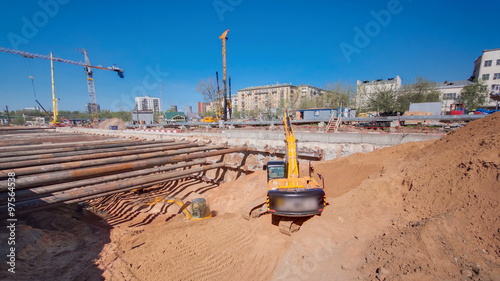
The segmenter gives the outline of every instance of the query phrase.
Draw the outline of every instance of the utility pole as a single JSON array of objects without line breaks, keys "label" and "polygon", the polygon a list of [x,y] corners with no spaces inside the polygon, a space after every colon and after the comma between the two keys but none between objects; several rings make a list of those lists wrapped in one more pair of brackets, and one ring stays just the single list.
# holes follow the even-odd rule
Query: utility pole
[{"label": "utility pole", "polygon": [[11,121],[10,123],[10,118],[9,109],[7,105],[6,107],[7,121],[7,125],[10,125]]},{"label": "utility pole", "polygon": [[223,120],[226,121],[227,119],[227,110],[228,106],[227,99],[227,86],[226,79],[227,75],[226,58],[226,46],[227,34],[230,30],[228,29],[218,38],[222,40],[222,55],[223,75],[222,81],[223,83],[223,91],[224,95],[223,106]]},{"label": "utility pole", "polygon": [[51,74],[51,81],[52,95],[53,115],[53,120],[51,123],[55,124],[59,124],[58,117],[58,103],[55,92],[55,84],[54,69],[54,65],[53,54],[54,53],[50,52],[50,56]]}]

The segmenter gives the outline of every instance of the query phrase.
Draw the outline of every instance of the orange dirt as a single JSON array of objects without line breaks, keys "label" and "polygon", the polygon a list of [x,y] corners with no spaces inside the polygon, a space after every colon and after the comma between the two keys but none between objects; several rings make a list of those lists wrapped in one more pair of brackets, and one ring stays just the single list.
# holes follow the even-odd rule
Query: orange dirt
[{"label": "orange dirt", "polygon": [[290,236],[281,235],[268,214],[250,221],[241,219],[240,208],[257,199],[266,197],[265,173],[260,171],[214,188],[201,183],[171,185],[155,191],[162,195],[174,193],[187,199],[204,195],[217,215],[212,219],[197,221],[187,221],[180,215],[174,215],[179,207],[167,205],[139,207],[137,202],[140,195],[129,195],[129,199],[111,199],[99,201],[97,206],[111,226],[110,243],[105,244],[95,262],[103,277],[109,280],[391,280],[498,280],[500,273],[499,215],[500,161],[500,112],[473,122],[437,141],[410,143],[366,153],[314,164],[315,171],[324,176],[329,205],[322,214],[306,221],[298,232]]}]

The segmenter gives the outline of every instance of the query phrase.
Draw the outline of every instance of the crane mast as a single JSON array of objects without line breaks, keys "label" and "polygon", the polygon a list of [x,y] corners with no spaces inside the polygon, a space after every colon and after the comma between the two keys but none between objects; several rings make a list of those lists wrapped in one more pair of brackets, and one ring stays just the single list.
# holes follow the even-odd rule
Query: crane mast
[{"label": "crane mast", "polygon": [[[84,69],[87,75],[87,81],[89,97],[90,102],[89,105],[92,123],[94,123],[94,124],[99,122],[98,115],[98,110],[96,96],[95,92],[95,88],[93,76],[93,72],[92,68],[88,66],[84,66]],[[86,49],[81,49],[84,55],[86,65],[91,65],[88,56]]]}]

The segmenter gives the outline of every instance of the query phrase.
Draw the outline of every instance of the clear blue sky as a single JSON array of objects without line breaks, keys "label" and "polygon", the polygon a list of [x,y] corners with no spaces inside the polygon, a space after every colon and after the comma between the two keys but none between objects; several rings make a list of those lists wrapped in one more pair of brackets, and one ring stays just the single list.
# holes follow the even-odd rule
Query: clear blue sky
[{"label": "clear blue sky", "polygon": [[[125,79],[120,79],[114,72],[97,70],[94,74],[97,97],[101,109],[128,110],[133,109],[133,97],[142,95],[159,96],[160,90],[158,79],[163,82],[164,109],[175,103],[182,110],[189,104],[196,110],[196,102],[202,100],[196,89],[198,82],[221,72],[221,40],[217,38],[226,29],[230,29],[228,44],[228,71],[232,78],[233,92],[244,87],[280,83],[306,84],[323,87],[330,82],[354,83],[358,80],[368,80],[393,77],[399,74],[407,84],[420,75],[435,81],[468,79],[472,73],[474,60],[485,49],[500,48],[500,37],[498,29],[498,16],[500,1],[462,1],[398,0],[368,1],[225,0],[151,1],[44,0],[36,1],[0,0],[0,46],[46,55],[51,51],[58,57],[79,61],[84,60],[78,48],[88,49],[91,64],[107,66],[117,65],[125,70]],[[29,75],[34,76],[37,98],[46,108],[51,108],[50,75],[50,64],[48,60],[29,59],[16,55],[0,52],[0,108],[20,109],[36,105]],[[60,99],[60,110],[83,110],[88,98],[85,74],[81,66],[56,63],[56,93]],[[369,33],[365,39],[357,30]],[[159,71],[155,80],[150,73]]]}]

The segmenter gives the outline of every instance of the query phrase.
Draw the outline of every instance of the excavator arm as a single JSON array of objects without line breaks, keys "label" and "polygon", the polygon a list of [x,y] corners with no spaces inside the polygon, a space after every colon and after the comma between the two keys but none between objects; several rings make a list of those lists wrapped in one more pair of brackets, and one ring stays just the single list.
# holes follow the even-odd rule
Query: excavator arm
[{"label": "excavator arm", "polygon": [[288,113],[287,108],[284,111],[283,124],[284,122],[285,139],[287,146],[287,153],[286,158],[288,164],[287,167],[287,173],[289,178],[299,178],[299,168],[297,156],[297,142],[291,123],[291,119]]}]

